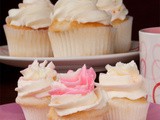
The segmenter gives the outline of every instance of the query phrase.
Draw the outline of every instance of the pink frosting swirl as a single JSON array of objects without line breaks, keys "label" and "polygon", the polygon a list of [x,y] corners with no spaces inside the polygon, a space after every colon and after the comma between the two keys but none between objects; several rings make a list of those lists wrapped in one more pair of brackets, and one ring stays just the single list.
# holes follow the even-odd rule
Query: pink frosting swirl
[{"label": "pink frosting swirl", "polygon": [[50,92],[51,95],[55,95],[72,94],[80,94],[85,95],[90,92],[93,91],[94,87],[94,81],[96,77],[96,74],[93,68],[87,69],[85,64],[83,67],[74,72],[75,71],[69,70],[67,73],[63,74],[59,74],[59,82],[55,82],[52,84],[52,88],[53,88]]}]

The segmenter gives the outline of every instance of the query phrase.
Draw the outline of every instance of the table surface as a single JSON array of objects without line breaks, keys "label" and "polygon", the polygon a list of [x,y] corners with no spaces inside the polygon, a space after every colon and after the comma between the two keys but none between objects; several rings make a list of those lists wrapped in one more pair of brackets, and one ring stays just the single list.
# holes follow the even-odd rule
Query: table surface
[{"label": "table surface", "polygon": [[[0,120],[25,120],[21,107],[15,103],[11,103],[9,104],[5,104],[0,106]],[[150,104],[149,110],[148,111],[147,120],[160,120],[160,105],[154,104]]]}]

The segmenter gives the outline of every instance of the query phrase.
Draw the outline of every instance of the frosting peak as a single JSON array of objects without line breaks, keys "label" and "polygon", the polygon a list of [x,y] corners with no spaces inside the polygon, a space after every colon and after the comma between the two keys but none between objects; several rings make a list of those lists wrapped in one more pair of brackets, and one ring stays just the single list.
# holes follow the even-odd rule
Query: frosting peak
[{"label": "frosting peak", "polygon": [[123,1],[121,0],[98,0],[97,4],[96,4],[99,9],[102,10],[103,10],[110,13],[112,16],[111,20],[112,22],[117,19],[124,20],[125,19],[127,14],[128,14],[128,11],[123,3]]},{"label": "frosting peak", "polygon": [[34,81],[38,79],[43,79],[54,78],[52,77],[56,75],[56,71],[54,71],[55,67],[53,63],[51,61],[47,66],[47,62],[46,60],[42,63],[39,64],[37,60],[35,60],[32,64],[27,67],[29,68],[27,68],[22,71],[21,72],[23,76],[23,80],[24,79],[31,81]]},{"label": "frosting peak", "polygon": [[94,70],[92,69],[94,68],[87,69],[85,65],[83,67],[74,72],[75,71],[70,70],[65,74],[59,74],[59,82],[56,83],[55,81],[52,86],[53,88],[50,93],[52,94],[50,95],[54,95],[71,94],[80,94],[84,95],[92,91],[93,91],[94,87],[94,81],[96,77],[96,74]]},{"label": "frosting peak", "polygon": [[114,75],[112,76],[116,75],[120,76],[127,75],[139,75],[139,72],[137,66],[134,61],[129,62],[131,63],[126,64],[119,62],[117,63],[115,67],[109,66],[111,65],[106,65],[106,68],[108,72],[107,74],[110,75]]},{"label": "frosting peak", "polygon": [[105,74],[101,73],[99,77],[99,84],[96,84],[103,87],[107,92],[109,97],[112,98],[118,97],[123,98],[125,97],[126,98],[133,100],[141,98],[146,96],[146,92],[145,88],[144,81],[143,77],[140,75],[136,65],[134,61],[129,62],[131,63],[126,64],[119,62],[117,63],[115,67],[113,67],[109,65],[106,66],[106,68],[108,72]]},{"label": "frosting peak", "polygon": [[53,63],[51,61],[47,66],[47,61],[45,61],[42,63],[40,65],[36,59],[32,64],[28,66],[29,67],[22,71],[21,72],[23,76],[19,78],[18,83],[18,87],[14,90],[18,91],[18,97],[28,97],[26,96],[41,98],[48,96],[49,96],[49,93],[48,93],[51,88],[51,83],[55,80],[56,80],[57,73],[54,69],[55,67]]},{"label": "frosting peak", "polygon": [[22,26],[29,27],[35,29],[44,28],[49,27],[49,26],[51,23],[50,15],[53,10],[53,6],[49,0],[34,0],[30,1],[28,0],[24,0],[24,3],[20,3],[18,9],[13,9],[9,10],[9,15],[6,19],[7,24],[18,26]]},{"label": "frosting peak", "polygon": [[76,21],[80,23],[96,22],[101,23],[105,25],[109,25],[110,23],[111,15],[108,13],[102,10],[99,10],[96,6],[97,0],[59,0],[55,5],[54,10],[54,14],[50,16],[53,20],[64,21],[68,21],[73,22],[71,21]]}]

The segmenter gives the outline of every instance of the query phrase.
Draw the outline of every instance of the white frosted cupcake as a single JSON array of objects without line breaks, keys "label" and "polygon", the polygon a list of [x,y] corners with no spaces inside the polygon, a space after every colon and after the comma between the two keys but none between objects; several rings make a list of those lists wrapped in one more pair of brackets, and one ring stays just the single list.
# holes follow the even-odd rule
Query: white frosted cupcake
[{"label": "white frosted cupcake", "polygon": [[113,27],[117,29],[115,43],[115,47],[114,51],[115,53],[119,53],[128,52],[130,49],[131,45],[131,41],[132,27],[133,17],[129,16],[127,16],[128,12],[128,11],[123,3],[123,1],[121,0],[98,0],[97,5],[98,8],[105,11],[110,13],[112,16],[111,20]]},{"label": "white frosted cupcake", "polygon": [[20,105],[22,109],[26,120],[46,120],[47,118],[47,114],[49,110],[49,106],[48,105],[50,101],[50,96],[48,92],[51,90],[51,83],[55,81],[57,78],[57,72],[53,69],[55,68],[54,64],[50,62],[48,66],[46,61],[40,64],[36,61],[34,61],[33,64],[29,65],[28,68],[22,71],[21,72],[23,76],[19,78],[18,83],[18,87],[15,89],[18,93],[16,100],[16,103]]},{"label": "white frosted cupcake", "polygon": [[106,92],[106,93],[110,99],[108,102],[109,106],[109,112],[105,114],[107,114],[107,119],[110,120],[146,120],[149,104],[146,100],[146,91],[144,83],[144,80],[141,75],[140,75],[136,65],[133,60],[132,62],[128,63],[129,64],[117,63],[115,67],[113,67],[109,65],[106,66],[107,71],[108,71],[106,74],[102,73],[100,74],[99,79],[99,84],[97,84],[97,86],[101,86]]},{"label": "white frosted cupcake", "polygon": [[55,57],[61,57],[80,56],[85,56],[100,55],[109,54],[114,52],[114,43],[115,29],[110,25],[111,21],[111,15],[103,10],[99,10],[96,6],[96,1],[88,0],[58,0],[58,1],[55,5],[54,10],[54,14],[51,15],[52,23],[50,27],[49,28],[49,35],[52,47],[53,52]]},{"label": "white frosted cupcake", "polygon": [[24,3],[20,3],[18,9],[13,9],[9,10],[9,15],[6,19],[6,25],[4,25],[4,28],[7,40],[9,50],[9,54],[10,56],[23,57],[49,57],[53,56],[53,55],[48,35],[48,27],[51,23],[50,16],[51,11],[53,11],[53,6],[50,2],[49,0],[24,0]]},{"label": "white frosted cupcake", "polygon": [[52,86],[54,88],[50,91],[51,97],[51,101],[49,105],[50,107],[50,111],[48,115],[48,120],[107,120],[106,117],[106,113],[108,112],[107,101],[105,94],[105,91],[104,91],[99,88],[94,89],[94,81],[96,77],[96,74],[92,68],[88,69],[87,70],[85,65],[83,67],[74,72],[75,71],[68,71],[68,73],[60,74],[59,75],[59,80],[58,82],[54,82]]}]

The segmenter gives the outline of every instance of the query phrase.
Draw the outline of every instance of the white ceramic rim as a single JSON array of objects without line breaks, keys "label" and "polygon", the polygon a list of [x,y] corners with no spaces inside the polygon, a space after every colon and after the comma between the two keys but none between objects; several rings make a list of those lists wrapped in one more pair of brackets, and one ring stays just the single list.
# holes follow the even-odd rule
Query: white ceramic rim
[{"label": "white ceramic rim", "polygon": [[139,34],[154,35],[159,36],[160,36],[160,33],[154,32],[156,33],[152,32],[147,32],[147,30],[152,29],[159,29],[160,31],[160,26],[158,27],[152,27],[146,28],[139,30]]}]

